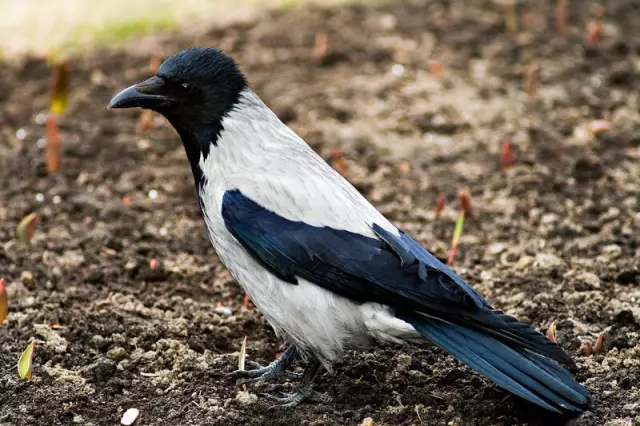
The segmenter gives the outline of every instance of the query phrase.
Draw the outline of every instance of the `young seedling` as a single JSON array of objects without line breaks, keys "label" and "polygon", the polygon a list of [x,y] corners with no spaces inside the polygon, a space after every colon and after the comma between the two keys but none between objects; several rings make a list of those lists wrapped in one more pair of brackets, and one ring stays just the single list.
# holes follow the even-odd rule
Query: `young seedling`
[{"label": "young seedling", "polygon": [[37,217],[37,213],[31,213],[22,219],[19,223],[16,228],[16,234],[18,241],[28,244],[31,240],[34,234],[35,228],[35,224]]},{"label": "young seedling", "polygon": [[318,61],[322,61],[326,57],[328,50],[328,35],[324,32],[319,32],[315,34],[314,58]]},{"label": "young seedling", "polygon": [[538,68],[536,64],[533,63],[528,66],[525,81],[525,91],[530,98],[534,98],[536,94],[537,84],[537,80]]},{"label": "young seedling", "polygon": [[129,207],[131,206],[132,198],[130,195],[127,195],[123,196],[123,203],[125,207]]},{"label": "young seedling", "polygon": [[505,27],[508,32],[514,33],[518,31],[518,26],[519,22],[517,10],[517,4],[516,0],[511,0],[513,1],[508,1],[505,5]]},{"label": "young seedling", "polygon": [[65,60],[53,62],[51,93],[50,112],[47,121],[47,170],[54,173],[60,169],[61,157],[61,147],[56,117],[62,115],[67,108],[68,100],[68,82],[69,78],[68,63]]},{"label": "young seedling", "polygon": [[140,119],[138,126],[138,131],[140,132],[144,132],[149,130],[153,127],[152,118],[152,111],[148,109],[144,109],[141,114]]},{"label": "young seedling", "polygon": [[0,325],[3,324],[8,315],[8,298],[4,282],[4,278],[0,278]]},{"label": "young seedling", "polygon": [[555,343],[557,343],[556,332],[556,328],[557,324],[556,321],[553,321],[550,325],[548,329],[546,334],[548,339]]},{"label": "young seedling", "polygon": [[440,218],[441,214],[445,207],[446,201],[446,197],[444,193],[441,193],[437,196],[435,210],[436,218]]},{"label": "young seedling", "polygon": [[158,264],[158,263],[157,259],[153,258],[152,258],[149,263],[149,266],[151,270],[155,270],[157,268]]},{"label": "young seedling", "polygon": [[430,61],[430,72],[435,75],[439,76],[443,74],[443,66],[441,62],[435,59]]},{"label": "young seedling", "polygon": [[246,309],[250,308],[249,307],[249,296],[245,294],[243,302],[243,307]]},{"label": "young seedling", "polygon": [[410,162],[408,161],[404,161],[399,164],[399,169],[402,174],[405,175],[409,174],[412,170],[413,168]]},{"label": "young seedling", "polygon": [[502,145],[501,156],[501,164],[503,170],[507,170],[513,166],[513,156],[510,141],[504,141]]},{"label": "young seedling", "polygon": [[[142,132],[146,131],[152,128],[153,124],[152,119],[152,111],[147,109],[142,111],[138,127],[138,131]],[[155,57],[151,57],[149,64],[149,72],[154,75],[161,64],[160,58]]]},{"label": "young seedling", "polygon": [[[247,336],[245,336],[242,342],[242,343],[239,355],[238,368],[239,371],[244,371],[245,369],[246,352]],[[246,386],[247,385],[243,384],[242,387],[245,392],[246,390]]]},{"label": "young seedling", "polygon": [[590,340],[586,340],[584,343],[584,353],[586,357],[590,357],[593,353],[592,343]]},{"label": "young seedling", "polygon": [[605,332],[603,331],[598,335],[594,348],[596,354],[600,352],[602,350],[604,342],[605,336]]},{"label": "young seedling", "polygon": [[69,69],[68,64],[65,60],[55,61],[53,68],[51,94],[50,112],[57,116],[62,115],[66,110],[68,103],[68,99]]},{"label": "young seedling", "polygon": [[468,188],[464,188],[459,191],[460,211],[457,218],[453,236],[451,248],[449,256],[447,261],[447,265],[452,265],[460,238],[462,233],[465,215],[471,217],[472,215],[472,210],[469,191]]},{"label": "young seedling", "polygon": [[36,342],[34,339],[27,348],[22,354],[18,362],[18,371],[20,379],[31,379],[32,375],[32,366],[33,358],[35,351],[35,346]]},{"label": "young seedling", "polygon": [[556,5],[555,12],[556,28],[558,32],[563,33],[567,30],[568,22],[569,12],[568,14],[570,0],[558,0]]},{"label": "young seedling", "polygon": [[335,170],[342,175],[346,177],[347,169],[347,165],[342,155],[341,150],[337,147],[333,147],[331,150],[331,154],[332,164]]},{"label": "young seedling", "polygon": [[534,19],[534,15],[532,11],[530,10],[523,10],[520,16],[520,24],[522,29],[524,30],[528,30],[532,28],[533,27]]},{"label": "young seedling", "polygon": [[46,129],[47,139],[47,168],[48,172],[54,172],[60,169],[61,155],[61,147],[56,119],[56,118],[53,114],[49,114],[47,118],[47,125]]},{"label": "young seedling", "polygon": [[472,215],[472,209],[471,205],[469,189],[467,188],[462,188],[459,192],[460,208],[467,216],[471,217]]},{"label": "young seedling", "polygon": [[447,260],[447,265],[452,265],[460,238],[462,233],[463,226],[465,213],[462,208],[457,219],[452,240],[451,250],[449,256]]},{"label": "young seedling", "polygon": [[594,17],[588,20],[586,24],[585,44],[589,47],[593,48],[597,48],[601,39],[602,33],[602,17],[604,13],[604,8],[601,6],[596,6],[593,11]]},{"label": "young seedling", "polygon": [[612,128],[612,123],[606,120],[593,120],[589,125],[589,132],[595,136],[597,136],[606,132],[610,131]]},{"label": "young seedling", "polygon": [[586,25],[585,44],[591,48],[597,48],[599,44],[601,37],[602,27],[601,22],[598,18],[588,19]]}]

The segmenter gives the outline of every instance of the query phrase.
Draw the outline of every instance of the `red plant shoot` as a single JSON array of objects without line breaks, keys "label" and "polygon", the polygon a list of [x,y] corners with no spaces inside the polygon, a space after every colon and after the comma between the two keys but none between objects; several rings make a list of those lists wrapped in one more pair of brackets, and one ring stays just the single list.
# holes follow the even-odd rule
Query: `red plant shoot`
[{"label": "red plant shoot", "polygon": [[327,54],[328,50],[328,35],[324,32],[318,32],[315,36],[314,58],[317,60],[321,60],[325,58]]},{"label": "red plant shoot", "polygon": [[505,170],[509,168],[513,165],[513,156],[510,142],[508,141],[504,141],[502,145],[501,156],[501,163],[503,170]]},{"label": "red plant shoot", "polygon": [[341,150],[337,147],[333,147],[331,150],[331,157],[333,166],[336,171],[342,175],[345,176],[347,172],[347,165],[342,155]]},{"label": "red plant shoot", "polygon": [[60,169],[61,157],[61,147],[56,119],[54,113],[49,113],[47,120],[47,168],[48,172],[55,172]]},{"label": "red plant shoot", "polygon": [[564,33],[566,30],[568,25],[569,9],[569,0],[558,0],[555,10],[556,28],[560,33]]},{"label": "red plant shoot", "polygon": [[441,214],[445,207],[446,201],[446,197],[444,193],[440,193],[437,197],[436,204],[435,208],[436,218],[439,218]]},{"label": "red plant shoot", "polygon": [[468,216],[472,216],[472,210],[470,197],[470,193],[468,188],[463,188],[459,191],[460,209]]}]

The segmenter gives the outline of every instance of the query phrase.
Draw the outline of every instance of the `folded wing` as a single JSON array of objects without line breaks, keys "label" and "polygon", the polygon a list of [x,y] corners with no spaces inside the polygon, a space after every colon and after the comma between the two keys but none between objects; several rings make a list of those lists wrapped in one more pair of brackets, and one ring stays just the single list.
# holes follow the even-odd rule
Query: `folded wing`
[{"label": "folded wing", "polygon": [[425,336],[448,351],[455,357],[513,393],[552,411],[582,411],[589,402],[589,392],[574,381],[566,370],[551,360],[573,367],[573,361],[559,346],[528,325],[492,308],[484,299],[455,273],[404,233],[392,232],[372,223],[372,228],[378,239],[343,230],[310,225],[281,217],[245,196],[238,190],[230,190],[223,195],[222,214],[227,228],[253,257],[276,276],[293,285],[301,278],[356,302],[377,302],[393,307],[397,317],[410,323]]}]

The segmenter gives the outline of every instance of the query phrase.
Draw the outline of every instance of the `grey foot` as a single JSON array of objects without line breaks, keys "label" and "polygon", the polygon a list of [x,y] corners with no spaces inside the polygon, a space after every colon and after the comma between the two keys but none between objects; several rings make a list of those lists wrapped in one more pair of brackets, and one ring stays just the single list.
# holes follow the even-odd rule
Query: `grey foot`
[{"label": "grey foot", "polygon": [[299,375],[285,371],[292,363],[296,357],[296,349],[292,343],[278,359],[265,366],[263,366],[250,360],[246,365],[249,369],[245,370],[237,370],[229,374],[233,377],[239,378],[236,384],[243,384],[254,383],[262,381],[266,381],[278,377],[284,373],[289,377],[298,379]]},{"label": "grey foot", "polygon": [[301,402],[306,401],[320,403],[327,403],[331,402],[332,398],[325,394],[316,391],[310,388],[306,389],[300,389],[295,392],[286,394],[282,397],[275,396],[267,393],[260,394],[265,398],[275,402],[276,404],[268,408],[271,410],[285,410],[297,407]]},{"label": "grey foot", "polygon": [[322,403],[327,403],[331,401],[331,397],[325,394],[320,393],[314,390],[312,386],[313,378],[318,369],[319,365],[318,361],[312,361],[305,369],[302,380],[298,388],[295,392],[287,394],[281,397],[276,396],[269,394],[262,394],[262,396],[277,403],[269,408],[271,410],[284,410],[297,407],[301,402],[306,401]]}]

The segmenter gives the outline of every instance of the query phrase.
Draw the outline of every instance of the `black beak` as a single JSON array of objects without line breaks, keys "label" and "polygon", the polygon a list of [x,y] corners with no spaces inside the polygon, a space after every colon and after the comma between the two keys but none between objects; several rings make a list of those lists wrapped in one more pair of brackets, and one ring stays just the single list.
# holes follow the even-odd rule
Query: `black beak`
[{"label": "black beak", "polygon": [[147,109],[155,109],[159,107],[170,105],[173,101],[171,98],[164,94],[165,84],[163,80],[156,76],[150,78],[125,89],[116,95],[110,102],[108,106],[109,109],[122,108],[130,108],[139,107]]}]

